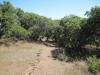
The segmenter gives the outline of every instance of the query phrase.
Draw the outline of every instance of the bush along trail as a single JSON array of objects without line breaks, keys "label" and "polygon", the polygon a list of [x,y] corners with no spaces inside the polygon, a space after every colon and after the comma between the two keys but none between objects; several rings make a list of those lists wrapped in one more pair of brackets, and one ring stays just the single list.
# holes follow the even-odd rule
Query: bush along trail
[{"label": "bush along trail", "polygon": [[30,75],[92,75],[88,70],[88,64],[87,66],[86,62],[82,61],[72,62],[66,62],[68,63],[60,61],[55,58],[54,59],[54,54],[56,54],[52,52],[55,52],[57,48],[56,47],[52,47],[44,45],[42,45],[42,52],[40,54],[38,63],[35,68],[33,72],[30,73]]}]

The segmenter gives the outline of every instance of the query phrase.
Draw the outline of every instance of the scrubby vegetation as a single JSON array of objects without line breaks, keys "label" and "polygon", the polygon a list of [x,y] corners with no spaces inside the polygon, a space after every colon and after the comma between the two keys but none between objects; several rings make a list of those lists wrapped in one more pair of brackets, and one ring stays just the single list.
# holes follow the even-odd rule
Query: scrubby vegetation
[{"label": "scrubby vegetation", "polygon": [[[58,47],[62,47],[65,49],[64,53],[69,55],[68,56],[72,59],[82,59],[87,57],[88,56],[96,55],[99,57],[100,54],[96,53],[94,54],[90,52],[92,51],[87,51],[90,49],[86,49],[85,46],[89,44],[89,45],[93,45],[97,46],[96,51],[99,49],[100,41],[100,7],[95,7],[90,10],[92,11],[87,11],[86,14],[88,18],[83,18],[73,15],[67,16],[63,18],[60,20],[54,20],[41,16],[38,15],[33,13],[24,12],[22,9],[18,8],[14,8],[10,2],[3,2],[3,4],[0,4],[0,37],[2,37],[4,35],[8,38],[14,37],[20,40],[34,41],[42,41],[43,38],[46,38],[47,41],[49,41],[49,39],[53,39],[51,40],[55,42],[60,46]],[[87,59],[90,65],[90,69],[94,72],[100,71],[99,67],[100,65],[100,59],[92,58],[91,57]],[[62,54],[61,57],[63,57],[65,60],[65,56],[64,58]]]},{"label": "scrubby vegetation", "polygon": [[88,57],[87,60],[90,67],[90,71],[94,73],[96,73],[100,71],[100,59],[97,59],[96,56],[92,56],[94,57]]}]

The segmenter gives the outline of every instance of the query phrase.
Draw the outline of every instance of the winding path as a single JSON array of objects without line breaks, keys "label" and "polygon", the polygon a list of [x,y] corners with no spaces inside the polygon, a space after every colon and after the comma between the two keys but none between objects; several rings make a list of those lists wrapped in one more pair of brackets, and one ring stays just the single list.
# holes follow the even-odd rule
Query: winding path
[{"label": "winding path", "polygon": [[88,72],[88,67],[85,62],[81,61],[77,62],[69,63],[62,62],[58,60],[55,60],[52,56],[52,50],[53,52],[56,48],[55,47],[51,47],[43,45],[41,45],[43,50],[42,51],[40,55],[39,61],[40,59],[38,66],[37,64],[36,68],[33,73],[29,74],[32,75],[93,75]]}]

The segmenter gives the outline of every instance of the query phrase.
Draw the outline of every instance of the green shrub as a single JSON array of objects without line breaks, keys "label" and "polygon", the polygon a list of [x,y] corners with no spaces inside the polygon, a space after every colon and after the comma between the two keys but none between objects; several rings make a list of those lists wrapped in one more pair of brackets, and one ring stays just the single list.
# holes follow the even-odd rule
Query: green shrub
[{"label": "green shrub", "polygon": [[91,72],[96,73],[100,71],[100,59],[97,59],[96,56],[92,56],[94,57],[88,57],[87,59],[89,66]]},{"label": "green shrub", "polygon": [[67,62],[68,61],[68,57],[67,57],[63,54],[59,54],[57,57],[59,60]]},{"label": "green shrub", "polygon": [[30,32],[30,36],[31,40],[38,40],[40,38],[42,30],[41,32],[41,30],[39,26],[37,25],[33,25],[35,26],[30,27],[28,31]]},{"label": "green shrub", "polygon": [[13,26],[11,30],[12,30],[11,36],[13,36],[19,39],[23,40],[28,39],[28,38],[30,34],[30,32],[29,32],[25,29],[19,25],[14,25],[16,26]]}]

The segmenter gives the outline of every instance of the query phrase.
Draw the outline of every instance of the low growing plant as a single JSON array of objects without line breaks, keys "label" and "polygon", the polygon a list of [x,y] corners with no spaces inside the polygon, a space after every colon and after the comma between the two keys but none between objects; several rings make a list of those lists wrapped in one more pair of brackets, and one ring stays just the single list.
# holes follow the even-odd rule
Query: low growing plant
[{"label": "low growing plant", "polygon": [[88,57],[87,59],[89,66],[91,72],[96,73],[100,71],[100,59],[97,59],[96,56],[92,56],[94,57]]}]

